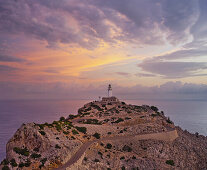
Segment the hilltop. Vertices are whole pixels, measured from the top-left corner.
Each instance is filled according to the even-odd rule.
[[[91,169],[149,169],[207,169],[207,138],[201,135],[196,134],[192,134],[177,127],[174,124],[169,118],[165,117],[164,113],[154,106],[140,106],[127,104],[118,100],[107,102],[102,101],[89,102],[79,109],[77,115],[69,115],[68,118],[61,117],[60,120],[49,123],[40,124],[32,123],[24,124],[18,129],[14,135],[8,142],[6,148],[7,153],[6,158],[1,164],[4,169],[17,169],[17,167],[24,169]]]

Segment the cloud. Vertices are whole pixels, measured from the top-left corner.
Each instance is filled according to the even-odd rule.
[[[197,76],[202,76],[202,74],[198,74],[198,71],[206,70],[207,68],[207,63],[197,62],[163,62],[165,61],[158,62],[160,61],[156,62],[145,61],[137,66],[140,67],[145,71],[152,73],[158,74],[164,77],[165,78],[181,78]],[[203,76],[206,76],[206,74],[203,74]]]
[[[93,100],[98,99],[98,96],[107,96],[107,86],[108,82],[106,82],[101,85],[97,85],[93,84],[89,85],[81,85],[74,83],[76,82],[70,83],[57,82],[49,83],[40,83],[42,82],[32,84],[28,83],[1,82],[0,83],[0,100],[11,99],[89,99]],[[129,99],[137,99],[160,100],[206,100],[207,90],[207,85],[203,84],[196,84],[176,82],[168,82],[159,86],[153,86],[149,87],[138,85],[130,87],[123,87],[112,83],[113,89],[113,94],[119,98],[124,100]]]
[[[135,74],[136,76],[141,77],[156,77],[157,75],[156,74],[144,73],[139,73]]]
[[[131,76],[131,74],[126,72],[116,72],[116,74],[127,77]]]
[[[19,70],[19,68],[9,66],[5,65],[0,65],[0,72],[11,72]]]
[[[180,50],[167,54],[161,56],[157,56],[152,59],[154,60],[173,60],[178,59],[193,58],[203,56],[207,56],[207,49],[183,49],[181,50]]]
[[[0,62],[23,62],[27,60],[17,57],[13,56],[1,55],[0,56]]]
[[[17,1],[11,0],[0,0],[0,29],[1,33],[9,35],[20,35],[24,34],[43,41],[47,42],[49,47],[53,48],[57,47],[59,43],[68,44],[75,47],[77,45],[89,49],[93,49],[100,45],[103,41],[114,44],[118,41],[122,41],[140,44],[163,44],[166,39],[173,43],[181,42],[189,38],[188,31],[195,22],[199,13],[198,8],[198,2],[194,0],[185,0],[165,1],[161,0],[157,1],[147,0],[129,0],[131,1],[123,0],[87,0],[83,1],[79,0],[62,0],[58,1],[54,0],[34,0],[36,1],[22,0]]]

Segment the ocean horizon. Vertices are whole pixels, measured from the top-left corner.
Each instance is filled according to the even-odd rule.
[[[58,119],[62,116],[66,117],[70,114],[77,114],[78,108],[82,107],[86,103],[92,100],[86,100],[81,100],[10,100],[0,101],[0,149],[0,160],[4,159],[6,155],[6,145],[7,141],[11,138],[19,127],[24,123],[34,122],[37,123],[43,123],[47,122],[50,123]],[[198,132],[200,134],[207,136],[207,108],[206,101],[200,100],[201,101],[185,100],[137,100],[122,100],[129,104],[142,105],[153,105],[158,107],[160,111],[164,111],[165,115],[171,119],[175,124],[185,130],[185,129],[192,133]]]

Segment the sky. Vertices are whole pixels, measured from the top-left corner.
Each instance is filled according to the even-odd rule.
[[[0,99],[82,99],[95,98],[106,95],[107,84],[112,84],[113,94],[119,97],[129,99],[143,99],[202,100],[206,100],[207,94],[207,0],[105,0],[4,0],[0,0]]]

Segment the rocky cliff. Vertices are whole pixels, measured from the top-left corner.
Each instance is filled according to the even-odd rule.
[[[2,170],[13,169],[80,169],[104,169],[108,170],[113,169],[166,169],[207,169],[207,138],[197,134],[192,134],[179,128],[174,126],[173,122],[168,118],[154,106],[143,106],[129,105],[122,102],[104,104],[101,102],[90,102],[78,110],[78,115],[69,115],[66,119],[61,117],[59,121],[55,121],[51,123],[38,124],[32,123],[22,125],[8,142],[6,148],[6,158],[2,161],[1,166]]]

